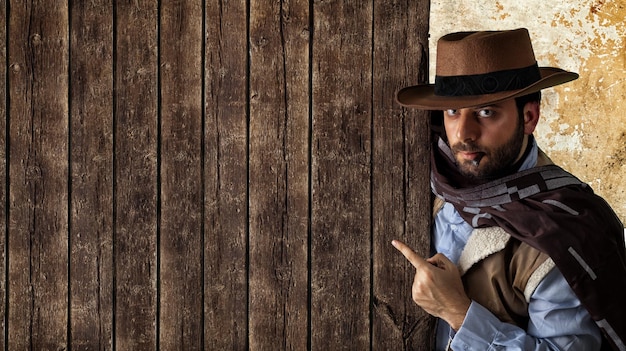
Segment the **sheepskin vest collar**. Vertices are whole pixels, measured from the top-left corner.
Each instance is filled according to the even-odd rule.
[[[502,321],[516,325],[522,328],[527,328],[529,319],[528,306],[531,296],[541,281],[554,267],[554,263],[548,256],[525,243],[513,238],[501,228],[497,227],[475,228],[461,255],[458,263],[464,286],[469,297],[488,309]]]

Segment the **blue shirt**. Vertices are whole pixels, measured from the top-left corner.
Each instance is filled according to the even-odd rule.
[[[599,329],[557,268],[554,268],[542,281],[531,296],[528,308],[529,316],[529,324],[526,330],[511,324],[502,322],[488,310],[476,302],[472,302],[462,325],[456,333],[441,319],[438,324],[436,350],[472,350],[600,350],[601,336]],[[457,263],[463,249],[474,228],[467,224],[450,203],[446,203],[436,216],[433,234],[433,242],[435,250],[445,255],[453,262]],[[521,166],[520,171],[534,166],[537,161],[538,149],[533,140],[532,150]]]

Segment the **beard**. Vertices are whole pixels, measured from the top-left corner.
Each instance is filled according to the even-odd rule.
[[[513,135],[507,142],[500,146],[495,148],[488,148],[482,147],[474,142],[458,143],[450,147],[455,157],[455,162],[460,173],[467,178],[475,180],[488,180],[498,178],[503,176],[510,172],[510,168],[515,162],[520,154],[524,139],[524,132],[522,123],[518,120],[518,125]],[[475,159],[471,160],[463,159],[458,156],[458,152],[474,152],[479,154]]]

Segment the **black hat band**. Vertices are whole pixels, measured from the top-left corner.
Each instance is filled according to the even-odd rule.
[[[494,72],[484,74],[455,76],[435,76],[435,82],[434,93],[438,96],[467,96],[491,94],[506,91],[518,90],[525,88],[541,79],[540,71],[536,62],[535,64],[528,67]]]

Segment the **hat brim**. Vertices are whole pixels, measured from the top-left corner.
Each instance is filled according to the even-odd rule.
[[[577,79],[579,74],[552,67],[539,67],[541,79],[522,89],[508,91],[504,91],[491,94],[466,96],[443,96],[435,95],[434,90],[434,84],[428,84],[412,86],[401,89],[396,95],[396,100],[401,106],[427,110],[437,110],[467,108],[484,106],[532,93]]]

